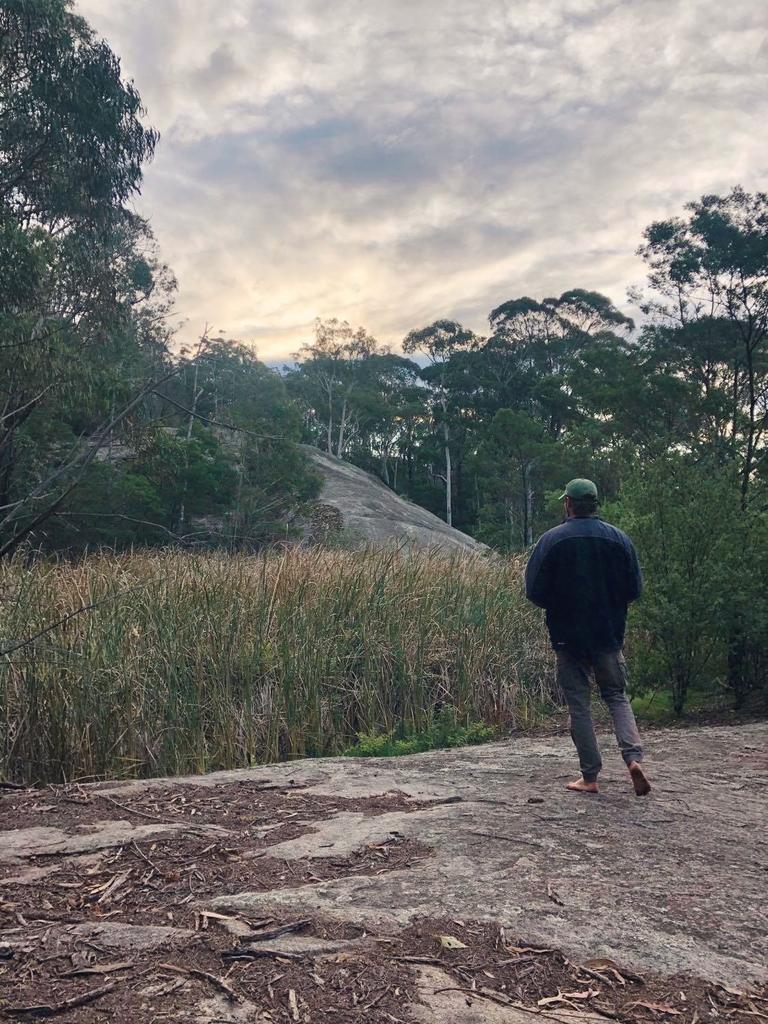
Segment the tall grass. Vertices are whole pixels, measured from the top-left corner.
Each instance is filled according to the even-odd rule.
[[[164,553],[102,554],[75,564],[56,560],[26,566],[20,559],[0,567],[0,650],[33,635],[85,605],[97,604],[19,650],[0,658],[0,770],[13,779],[57,781],[104,776],[134,776],[196,772],[302,756],[338,753],[360,732],[421,731],[447,706],[456,709],[457,721],[526,727],[537,720],[548,700],[550,671],[539,616],[522,598],[520,561],[449,560],[435,556],[406,557],[384,552],[351,553],[315,550],[249,557]]]

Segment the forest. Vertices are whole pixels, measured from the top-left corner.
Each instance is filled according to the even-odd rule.
[[[62,0],[0,7],[0,558],[8,560],[170,546],[195,551],[258,552],[295,539],[294,518],[320,487],[300,444],[311,444],[378,475],[385,484],[506,556],[522,552],[562,515],[557,496],[568,478],[587,475],[599,484],[605,517],[626,529],[637,543],[649,587],[635,617],[638,688],[669,685],[675,710],[682,711],[689,691],[713,680],[741,707],[765,690],[768,667],[768,408],[768,195],[739,188],[691,199],[675,216],[652,223],[627,248],[637,248],[647,268],[647,285],[632,296],[633,321],[616,302],[576,282],[559,296],[500,294],[481,334],[435,312],[433,323],[416,325],[397,345],[383,345],[363,326],[319,318],[300,350],[281,367],[265,366],[247,340],[204,335],[194,346],[181,347],[173,333],[175,279],[133,202],[160,139],[148,126],[137,87],[122,78],[119,59]]]

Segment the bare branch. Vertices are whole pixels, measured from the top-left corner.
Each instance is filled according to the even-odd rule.
[[[236,432],[259,439],[279,440],[291,443],[299,443],[283,435],[277,435],[263,434],[251,431],[245,428],[230,424],[207,417],[185,406],[169,396],[152,389],[151,393],[162,400],[167,402],[186,414],[207,424]]]
[[[158,381],[150,382],[103,428],[90,445],[75,454],[66,462],[60,466],[21,501],[0,523],[0,534],[22,516],[25,508],[41,498],[61,481],[74,473],[74,477],[66,486],[62,493],[46,508],[0,547],[0,558],[7,556],[17,549],[23,541],[28,536],[60,508],[61,504],[78,485],[87,468],[113,430],[156,388],[174,377],[183,369],[185,364],[180,363]]]
[[[45,389],[32,399],[27,402],[23,405],[11,411],[0,416],[0,424],[4,423],[8,420],[14,420],[26,413],[29,414],[32,410],[53,387],[53,384],[49,384]]]

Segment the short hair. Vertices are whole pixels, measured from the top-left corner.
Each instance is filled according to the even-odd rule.
[[[598,509],[599,505],[599,501],[596,496],[588,495],[583,497],[571,499],[573,511],[576,516],[594,514]]]

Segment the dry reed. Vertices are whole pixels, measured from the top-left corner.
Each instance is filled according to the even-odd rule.
[[[538,720],[549,700],[550,665],[539,615],[522,597],[520,560],[445,559],[432,554],[408,558],[393,552],[336,552],[317,549],[256,556],[192,555],[175,552],[92,555],[78,563],[49,560],[26,566],[20,559],[0,567],[0,649],[34,635],[83,606],[96,604],[0,660],[0,771],[9,778],[37,781],[200,772],[296,757],[338,754],[359,732],[418,731],[427,728],[445,706],[453,708],[460,723],[482,721],[500,728],[529,726]]]

